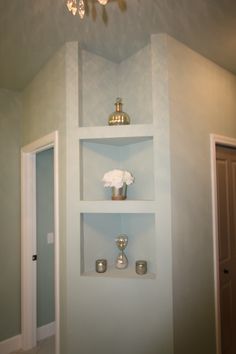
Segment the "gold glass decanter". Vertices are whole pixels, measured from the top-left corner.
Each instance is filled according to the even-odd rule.
[[[109,117],[108,124],[111,125],[129,125],[130,123],[130,118],[128,114],[122,111],[122,99],[117,97],[115,105],[116,109]]]

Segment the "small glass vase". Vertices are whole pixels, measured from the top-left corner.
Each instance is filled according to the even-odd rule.
[[[112,187],[112,200],[125,200],[127,197],[127,185],[125,184],[120,188]]]

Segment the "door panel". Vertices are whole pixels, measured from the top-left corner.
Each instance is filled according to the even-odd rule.
[[[229,250],[230,252],[230,226],[229,211],[230,205],[229,200],[228,179],[229,181],[228,174],[228,164],[226,160],[221,159],[217,158],[217,193],[220,204],[218,202],[218,213],[219,243],[219,256],[220,262],[227,261],[230,256]]]
[[[216,153],[217,187],[218,221],[218,233],[219,255],[220,292],[221,332],[222,354],[236,354],[236,288],[236,188],[236,149],[221,146],[217,146]]]
[[[232,192],[233,196],[232,201],[233,205],[232,206],[232,211],[233,215],[232,224],[233,231],[232,236],[232,250],[234,257],[235,260],[236,256],[236,156],[234,156],[234,158],[232,161]]]
[[[221,291],[221,300],[220,302],[221,310],[222,330],[222,353],[226,354],[230,353],[230,349],[232,345],[232,340],[233,326],[231,312],[232,314],[232,289],[231,282],[227,282],[222,286]]]

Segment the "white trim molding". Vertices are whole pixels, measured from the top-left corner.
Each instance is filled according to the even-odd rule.
[[[218,227],[217,204],[217,193],[216,170],[216,145],[221,145],[228,146],[236,148],[236,139],[219,135],[210,134],[211,154],[211,175],[212,197],[212,213],[213,235],[213,244],[214,276],[214,284],[215,304],[215,308],[216,342],[217,354],[222,354],[221,347],[221,336],[220,313],[220,283],[218,262],[219,256],[218,233]]]
[[[21,335],[17,335],[17,336],[10,338],[6,340],[0,342],[0,354],[9,354],[15,351],[17,351],[21,349]]]
[[[47,324],[43,326],[37,328],[37,340],[39,341],[49,337],[55,335],[55,322],[53,322],[48,324]]]
[[[22,254],[21,275],[21,288],[22,294],[21,299],[22,325],[22,349],[27,350],[36,346],[37,339],[36,308],[36,262],[32,262],[32,256],[36,250],[36,161],[36,153],[52,148],[54,152],[54,233],[55,237],[54,241],[55,257],[55,332],[55,353],[60,354],[60,318],[59,277],[59,178],[58,161],[59,157],[58,150],[58,132],[56,131],[25,146],[21,149],[21,250]]]
[[[22,153],[21,158],[21,165],[22,169],[21,178],[21,196],[22,194],[21,203],[21,267],[22,271],[21,278],[21,314],[22,318],[21,322],[22,334],[22,343],[23,349],[27,350],[36,345],[36,334],[33,329],[36,323],[36,262],[32,262],[32,255],[36,253],[36,208],[35,201],[36,197],[35,180],[35,154],[26,153]]]

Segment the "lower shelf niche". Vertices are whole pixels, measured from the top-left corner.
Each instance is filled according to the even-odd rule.
[[[81,213],[81,275],[86,276],[106,277],[137,278],[143,279],[155,277],[156,269],[156,261],[155,257],[156,253],[155,226],[155,214],[125,214]],[[115,267],[116,259],[119,253],[115,240],[117,236],[123,234],[128,235],[128,244],[125,250],[125,253],[128,259],[128,268],[119,270]],[[136,260],[147,260],[147,274],[143,275],[137,275],[135,271],[135,264]],[[95,263],[97,259],[107,259],[107,271],[104,273],[97,273],[95,267]]]

